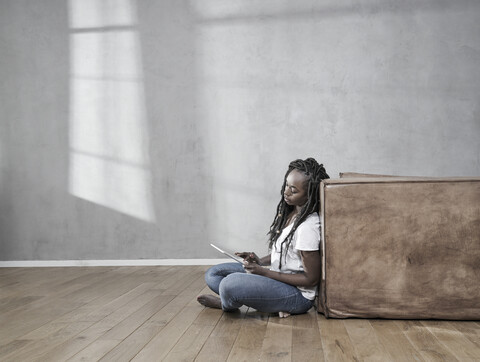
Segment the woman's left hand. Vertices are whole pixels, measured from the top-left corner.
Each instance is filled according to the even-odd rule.
[[[266,269],[254,262],[252,262],[244,261],[243,265],[245,270],[249,273],[260,275],[265,275],[266,271]]]

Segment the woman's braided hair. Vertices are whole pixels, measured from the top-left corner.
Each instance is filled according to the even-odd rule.
[[[280,257],[280,262],[279,269],[282,265],[282,256],[289,248],[294,234],[299,225],[312,213],[318,211],[320,206],[319,193],[319,188],[321,180],[330,178],[322,164],[318,164],[316,160],[312,158],[308,158],[304,160],[298,159],[291,162],[285,175],[283,185],[281,191],[281,199],[277,207],[276,215],[268,233],[269,237],[269,248],[274,247],[277,240],[280,236],[290,214],[295,207],[286,203],[283,196],[286,184],[286,180],[291,171],[295,169],[303,173],[306,177],[306,181],[308,184],[307,194],[309,198],[295,219],[292,229],[281,244]]]

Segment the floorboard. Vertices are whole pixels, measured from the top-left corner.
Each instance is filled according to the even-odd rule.
[[[392,359],[397,360],[399,356],[404,356],[405,360],[414,361],[424,361],[424,359],[420,353],[412,344],[393,320],[371,320],[370,322],[375,332],[377,337],[391,357]]]
[[[356,359],[353,345],[345,327],[343,320],[327,319],[319,314],[317,318],[324,352],[325,360],[330,361],[351,361]]]
[[[297,361],[324,361],[324,353],[322,343],[318,343],[321,339],[318,327],[317,312],[312,308],[308,313],[302,315],[298,315],[292,318],[293,327],[292,344],[292,360]]]
[[[196,358],[197,361],[212,361],[212,356],[218,361],[226,361],[228,358],[244,321],[247,308],[243,307],[237,311],[230,313],[224,313],[219,310],[215,310],[221,317],[213,330],[205,342]]]
[[[292,358],[292,338],[293,326],[292,322],[293,318],[277,318],[273,317],[268,320],[267,327],[263,341],[260,357],[261,361],[275,360],[276,361],[290,361]]]
[[[242,324],[239,330],[229,355],[228,361],[247,361],[258,360],[259,356],[261,356],[263,343],[267,329],[268,319],[269,321],[269,315],[264,313],[260,313],[250,309],[246,313]]]
[[[345,327],[355,350],[354,354],[357,359],[362,360],[385,362],[392,361],[392,358],[378,338],[369,320],[363,319],[346,319],[344,322]]]
[[[396,321],[397,324],[414,347],[421,355],[425,361],[459,361],[429,330],[422,325],[420,321]]]
[[[205,266],[119,266],[113,267],[7,268],[0,268],[0,361],[249,361],[255,360],[294,361],[480,361],[480,323],[476,321],[424,321],[360,319],[327,319],[313,309],[305,314],[282,319],[275,314],[261,313],[246,307],[232,313],[203,307],[195,300],[198,295],[212,292],[206,287],[204,279]]]
[[[480,361],[480,348],[466,337],[465,334],[456,329],[449,321],[422,321],[422,325],[424,325],[459,361]]]

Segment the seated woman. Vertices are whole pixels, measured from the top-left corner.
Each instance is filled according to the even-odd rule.
[[[220,296],[202,295],[197,298],[200,304],[209,307],[232,311],[243,305],[253,308],[261,312],[278,313],[282,317],[292,314],[306,313],[313,305],[320,276],[321,261],[319,250],[321,227],[318,213],[319,205],[319,187],[321,180],[329,178],[322,164],[319,165],[315,159],[309,158],[305,160],[296,160],[291,162],[286,173],[281,193],[282,197],[277,207],[277,211],[269,232],[269,247],[271,254],[261,258],[251,252],[235,253],[244,259],[244,264],[228,263],[214,266],[207,270],[205,278],[210,289]]]

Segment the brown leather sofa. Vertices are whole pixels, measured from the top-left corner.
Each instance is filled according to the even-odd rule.
[[[321,252],[322,256],[322,279],[319,287],[318,310],[327,317],[339,318],[356,317],[367,318],[480,320],[480,178],[435,178],[375,176],[345,172],[340,179],[330,179],[322,182],[320,194],[321,202],[320,214],[323,223]]]

